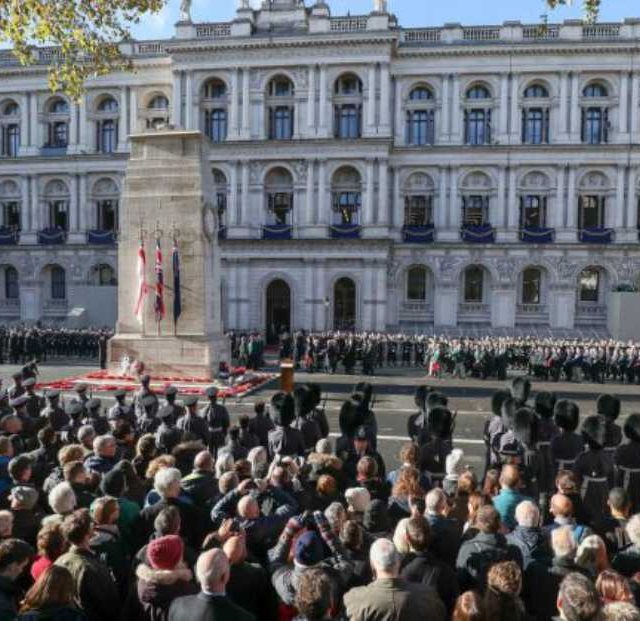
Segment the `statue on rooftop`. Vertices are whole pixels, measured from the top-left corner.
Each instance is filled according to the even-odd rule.
[[[387,13],[387,0],[374,0],[374,12],[381,13]]]
[[[179,22],[191,22],[191,10],[192,0],[181,0],[180,9],[180,17]]]

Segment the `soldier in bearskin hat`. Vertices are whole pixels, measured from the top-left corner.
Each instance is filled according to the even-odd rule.
[[[496,437],[506,431],[502,417],[502,405],[511,397],[511,392],[504,390],[499,390],[492,395],[491,402],[491,406],[492,416],[485,421],[483,436],[486,448],[485,461],[485,472],[500,462],[498,455],[493,449],[494,441]]]
[[[336,455],[344,461],[347,458],[352,446],[355,433],[358,427],[358,414],[357,412],[358,404],[350,398],[341,405],[338,421],[341,435],[336,441],[335,450]]]
[[[155,440],[156,446],[160,452],[170,454],[173,450],[182,440],[183,435],[181,431],[175,427],[174,409],[170,404],[166,404],[158,410],[158,417],[161,422],[155,434]]]
[[[269,432],[268,437],[268,450],[269,454],[272,459],[276,456],[304,456],[305,450],[305,446],[304,439],[300,431],[291,427],[295,417],[295,407],[294,400],[292,396],[283,392],[279,392],[274,395],[271,400],[271,407],[275,429]]]
[[[373,397],[373,385],[367,382],[359,382],[354,388],[354,392],[362,394],[363,397],[359,411],[360,417],[359,424],[367,429],[372,448],[377,449],[377,435],[378,427],[376,418],[373,409],[374,400]]]
[[[581,434],[587,449],[576,458],[574,470],[582,482],[582,495],[584,507],[590,517],[592,523],[601,521],[604,516],[609,490],[613,485],[613,466],[611,460],[604,450],[606,438],[606,422],[602,416],[589,416],[584,420],[581,430]]]
[[[421,446],[420,458],[421,470],[427,472],[434,483],[443,481],[446,474],[446,457],[453,450],[452,439],[455,417],[447,407],[437,406],[429,410],[426,440]]]
[[[322,438],[328,437],[330,429],[328,420],[326,415],[325,408],[320,406],[322,395],[320,386],[314,382],[306,384],[310,392],[310,396],[312,403],[312,409],[309,417],[316,422],[319,426]]]
[[[555,469],[551,453],[550,447],[552,439],[558,435],[559,431],[553,419],[554,410],[557,399],[555,393],[549,392],[540,392],[536,394],[534,402],[534,409],[537,419],[537,440],[536,447],[538,452],[540,465],[538,481],[541,501],[546,507],[546,500],[548,495],[554,492],[554,479]]]
[[[525,406],[529,398],[531,390],[531,382],[527,378],[517,377],[512,380],[510,390],[512,397],[516,400],[518,407]]]
[[[316,421],[309,416],[314,406],[313,398],[308,386],[296,386],[293,392],[293,396],[295,407],[295,419],[292,424],[292,428],[297,429],[302,433],[306,452],[313,450],[318,440],[322,438],[320,429]]]
[[[573,402],[566,400],[561,400],[555,404],[554,411],[554,421],[559,430],[559,434],[551,440],[550,449],[556,475],[561,470],[572,470],[577,456],[583,451],[584,443],[580,435],[575,432],[579,424],[579,407]]]
[[[614,456],[614,464],[615,482],[616,486],[623,487],[627,492],[631,501],[632,513],[637,513],[640,509],[640,414],[636,413],[629,416],[624,425],[624,434],[629,441],[628,443],[622,444],[616,449]]]
[[[418,386],[414,394],[414,400],[415,404],[418,409],[418,412],[409,416],[407,423],[407,430],[408,436],[413,442],[420,443],[420,437],[427,424],[427,408],[426,401],[429,394],[433,389],[426,386]]]
[[[608,455],[612,458],[617,448],[622,442],[623,436],[621,427],[615,423],[620,414],[621,408],[621,403],[619,398],[613,395],[607,394],[601,394],[596,401],[596,410],[598,415],[603,417],[605,424],[605,443],[604,448]]]

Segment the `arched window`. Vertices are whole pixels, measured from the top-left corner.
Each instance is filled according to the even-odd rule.
[[[119,118],[118,113],[119,108],[118,103],[112,96],[106,96],[100,100],[96,109],[96,150],[100,153],[112,153],[116,151],[118,143],[118,122]]]
[[[491,143],[491,122],[492,118],[491,95],[488,89],[482,85],[475,85],[467,90],[464,115],[465,135],[465,143],[471,145],[483,145]]]
[[[549,94],[547,90],[543,85],[539,84],[534,84],[527,87],[524,92],[524,97],[528,99],[531,98],[548,98]]]
[[[95,286],[117,286],[117,280],[114,269],[109,264],[99,264],[92,267],[90,278],[91,284]]]
[[[104,178],[95,183],[92,190],[92,197],[95,202],[97,230],[115,232],[118,230],[119,195],[119,190],[117,185],[112,179]]]
[[[581,115],[582,142],[588,144],[599,144],[608,142],[609,132],[609,115],[608,102],[602,101],[608,97],[608,90],[603,84],[597,83],[591,83],[584,88],[582,93],[583,97]]]
[[[20,188],[16,182],[12,180],[8,180],[0,183],[0,227],[14,231],[21,231],[21,202],[22,200]]]
[[[214,189],[214,204],[217,216],[219,229],[221,229],[226,225],[227,203],[228,188],[226,175],[220,169],[213,169]]]
[[[47,183],[44,193],[44,200],[46,204],[48,213],[48,228],[59,230],[68,231],[69,227],[69,205],[70,197],[67,185],[62,180],[54,180]]]
[[[413,88],[409,95],[409,99],[406,106],[406,140],[407,144],[417,146],[430,144],[434,144],[435,138],[435,110],[433,93],[431,89],[426,86],[420,86]]]
[[[63,98],[58,97],[51,100],[46,107],[47,142],[45,146],[52,148],[65,148],[68,146],[69,134],[70,112],[69,103]]]
[[[227,122],[227,88],[225,83],[221,79],[214,78],[209,80],[203,85],[202,94],[202,102],[204,133],[214,142],[218,143],[226,140],[228,131]]]
[[[158,128],[168,123],[169,117],[169,100],[164,94],[155,94],[149,101],[147,105],[146,122],[148,128]]]
[[[339,279],[334,286],[334,329],[339,330],[351,330],[355,329],[357,321],[356,312],[356,286],[354,282],[351,278],[344,277]]]
[[[338,225],[355,225],[359,223],[359,213],[362,199],[361,178],[357,170],[351,167],[342,167],[335,172],[332,179],[332,200],[333,224]]]
[[[51,300],[66,300],[66,273],[64,269],[57,265],[52,266],[50,271],[51,285]]]
[[[408,179],[404,187],[404,204],[405,208],[404,219],[404,226],[427,226],[433,224],[433,196],[434,188],[432,179],[427,175],[423,173],[413,173]]]
[[[294,132],[294,117],[295,113],[294,84],[285,76],[277,76],[269,82],[267,93],[268,133],[269,139],[276,140],[292,140]]]
[[[149,101],[148,108],[152,110],[165,110],[169,107],[169,102],[166,96],[162,95],[156,95]]]
[[[585,303],[598,303],[600,300],[601,274],[600,270],[594,267],[588,267],[581,272],[579,278],[579,301]]]
[[[268,216],[268,224],[275,225],[282,225],[291,224],[291,212],[293,208],[293,179],[289,171],[280,167],[270,171],[265,178],[265,186]]]
[[[540,269],[536,268],[528,268],[523,271],[522,279],[521,304],[536,305],[541,304],[542,286],[542,274]]]
[[[4,295],[6,300],[19,300],[19,283],[17,270],[12,266],[7,266],[4,271]]]
[[[483,269],[477,266],[469,266],[464,273],[464,285],[463,298],[465,303],[482,303],[484,299],[484,273]]]
[[[0,154],[5,157],[17,157],[20,144],[20,109],[17,103],[13,101],[9,101],[4,104],[2,108],[0,120]]]
[[[534,84],[527,87],[524,92],[524,99],[522,111],[522,142],[525,144],[545,144],[549,142],[550,113],[550,102],[540,101],[549,98],[549,94],[546,88],[539,84]]]
[[[414,266],[409,269],[407,273],[406,297],[408,301],[425,302],[427,295],[427,272],[425,268],[421,266]]]
[[[338,78],[335,83],[334,90],[334,134],[336,138],[345,139],[356,139],[361,137],[362,133],[362,82],[355,74],[347,74]]]

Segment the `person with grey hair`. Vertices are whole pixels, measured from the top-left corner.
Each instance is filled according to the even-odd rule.
[[[96,433],[94,427],[89,424],[85,424],[80,426],[77,432],[77,437],[78,441],[83,447],[89,455],[93,450],[93,443],[96,437]]]
[[[68,482],[62,482],[55,486],[48,495],[48,503],[55,515],[50,515],[45,517],[42,522],[43,525],[52,522],[61,522],[64,516],[72,513],[75,509],[77,505],[77,501],[76,496],[71,486]]]
[[[507,542],[518,551],[517,560],[525,573],[531,564],[536,562],[546,565],[551,564],[552,554],[547,538],[540,525],[540,512],[534,501],[526,500],[519,503],[515,510],[516,527],[507,537]]]
[[[434,488],[425,495],[425,517],[428,521],[432,536],[431,552],[442,562],[453,567],[455,563],[461,539],[462,527],[457,520],[448,517],[449,506],[447,496],[441,488]]]
[[[399,577],[400,557],[394,545],[390,540],[382,538],[374,542],[370,550],[370,562],[375,579],[367,586],[353,588],[344,595],[344,604],[349,621],[368,621],[372,619],[383,619],[387,621],[413,621],[417,619],[429,619],[429,621],[445,621],[446,611],[444,605],[435,591],[430,587],[409,582]]]
[[[575,572],[567,575],[560,585],[557,597],[557,609],[560,614],[560,618],[564,621],[599,621],[601,618],[601,603],[596,589],[592,581],[583,575]]]
[[[230,564],[224,552],[218,548],[203,553],[199,556],[196,566],[196,574],[201,590],[199,594],[181,597],[177,598],[171,605],[168,617],[168,621],[209,621],[213,619],[221,621],[255,621],[255,616],[233,603],[226,594],[226,588],[230,575]]]
[[[39,499],[39,495],[37,490],[31,487],[25,486],[17,486],[12,488],[9,496],[10,502],[10,510],[13,516],[13,525],[12,534],[15,538],[23,540],[35,547],[42,517],[42,513],[36,508]]]
[[[340,535],[343,526],[347,519],[347,512],[341,503],[337,502],[333,502],[325,509],[324,514],[331,528],[336,536]]]
[[[118,461],[116,457],[117,447],[117,443],[115,437],[109,434],[105,434],[96,437],[93,443],[93,448],[94,454],[89,456],[85,460],[85,465],[88,471],[103,475],[109,472],[114,468]]]
[[[195,506],[186,502],[180,498],[182,490],[181,485],[182,474],[177,468],[162,468],[154,476],[154,488],[160,497],[156,503],[146,507],[141,511],[137,529],[137,540],[140,546],[145,543],[154,530],[154,520],[163,509],[168,506],[174,506],[179,510],[181,518],[181,535],[187,543],[193,547],[199,547],[202,541],[203,525],[201,514]]]
[[[626,525],[626,532],[631,544],[617,553],[614,557],[612,563],[612,567],[617,571],[626,577],[630,578],[640,570],[640,514],[636,514],[630,518]]]
[[[631,603],[625,602],[612,602],[605,605],[602,611],[602,621],[640,621],[640,610]]]
[[[247,459],[251,465],[251,474],[254,479],[261,479],[266,477],[269,465],[268,462],[268,456],[266,448],[262,446],[255,446],[248,452]]]

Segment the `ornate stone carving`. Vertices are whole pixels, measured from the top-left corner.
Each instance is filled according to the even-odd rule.
[[[295,81],[296,88],[302,89],[307,88],[308,82],[308,74],[307,69],[303,68],[299,68],[293,72]]]
[[[640,266],[639,262],[628,257],[625,257],[614,263],[617,274],[620,282],[631,284],[635,282],[638,276],[638,272],[640,271]]]
[[[515,260],[510,258],[496,259],[495,265],[498,276],[501,281],[507,281],[512,282],[514,279],[517,272],[517,265]]]
[[[461,262],[461,259],[455,257],[449,256],[441,257],[437,260],[438,269],[438,273],[439,277],[443,280],[453,280],[455,276],[457,269]]]
[[[569,280],[576,276],[578,268],[578,265],[569,261],[566,257],[559,257],[554,260],[554,266],[557,273],[559,279],[564,280]]]
[[[249,175],[250,183],[255,184],[260,183],[263,170],[263,165],[261,162],[253,161],[250,165]]]
[[[308,168],[308,164],[306,160],[300,160],[292,164],[295,172],[297,182],[306,182],[307,178]]]
[[[390,286],[395,285],[397,277],[401,265],[400,261],[392,260],[387,263],[387,281]]]

